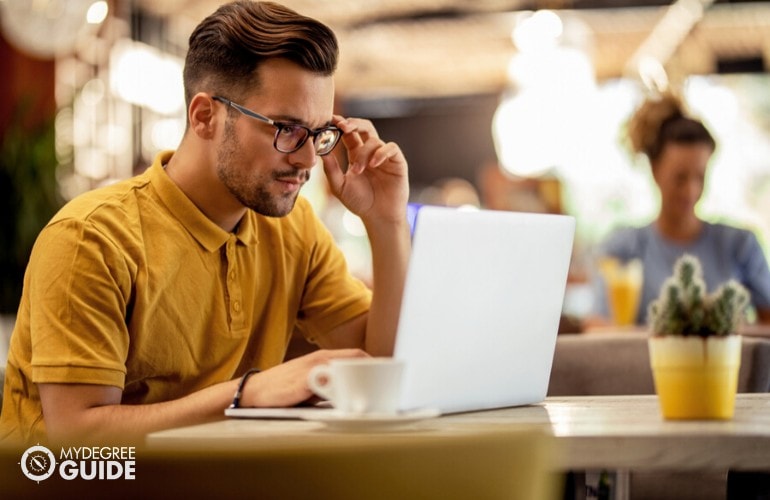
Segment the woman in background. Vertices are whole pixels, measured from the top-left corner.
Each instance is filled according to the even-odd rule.
[[[751,300],[759,322],[770,323],[770,270],[756,236],[750,231],[722,224],[712,224],[698,218],[694,210],[703,193],[707,167],[716,146],[714,139],[702,122],[687,116],[680,101],[672,95],[665,95],[657,99],[644,102],[630,120],[629,136],[633,149],[648,156],[654,180],[660,192],[660,211],[656,219],[648,225],[637,228],[625,228],[615,231],[601,246],[600,255],[616,258],[623,262],[633,259],[641,260],[643,267],[643,281],[640,301],[636,316],[636,324],[645,324],[648,304],[657,297],[662,284],[672,272],[675,261],[684,253],[695,255],[700,259],[709,293],[726,280],[733,278],[743,284],[751,294]]]

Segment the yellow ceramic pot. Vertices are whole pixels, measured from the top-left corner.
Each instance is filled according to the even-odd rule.
[[[658,395],[663,416],[667,419],[731,419],[734,413],[741,353],[741,338],[738,334],[728,336],[703,338],[698,336],[656,336],[649,339],[650,358],[656,391]]]

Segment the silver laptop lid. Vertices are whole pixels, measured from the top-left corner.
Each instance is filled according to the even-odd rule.
[[[572,249],[575,221],[569,216],[479,210],[469,211],[440,207],[422,207],[417,217],[412,251],[404,293],[394,356],[407,362],[401,405],[402,410],[430,407],[448,413],[529,404],[542,401],[546,395]]]

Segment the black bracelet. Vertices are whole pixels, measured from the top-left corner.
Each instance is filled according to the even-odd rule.
[[[243,375],[239,383],[237,390],[235,394],[230,408],[240,408],[240,402],[245,384],[249,377],[252,375],[260,372],[260,370],[256,368],[251,368]]]

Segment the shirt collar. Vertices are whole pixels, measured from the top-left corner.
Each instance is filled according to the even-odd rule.
[[[173,151],[164,151],[157,155],[149,170],[150,180],[162,201],[167,207],[173,216],[177,218],[188,231],[203,247],[212,252],[217,250],[225,244],[229,238],[231,233],[224,230],[203,214],[200,210],[171,179],[164,170],[164,166],[171,158]],[[256,219],[249,209],[239,223],[234,233],[237,239],[245,245],[258,243]]]

